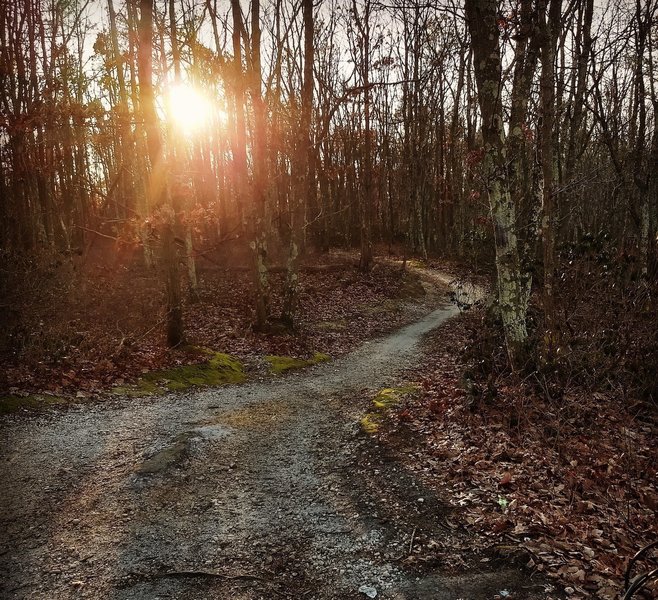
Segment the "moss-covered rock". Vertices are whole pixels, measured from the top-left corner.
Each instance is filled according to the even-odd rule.
[[[9,395],[0,397],[0,415],[4,415],[26,410],[31,411],[36,411],[46,408],[56,406],[62,406],[73,402],[69,398],[44,394],[32,394],[23,396],[19,395]]]
[[[266,355],[265,359],[268,363],[270,368],[270,372],[274,374],[281,374],[290,370],[298,369],[328,361],[332,358],[328,355],[317,351],[310,359],[303,359],[291,357],[274,355]]]
[[[195,348],[196,351],[209,357],[207,361],[199,364],[183,365],[167,369],[146,373],[133,385],[114,387],[113,394],[140,397],[161,394],[167,391],[182,391],[192,387],[202,387],[245,382],[246,376],[243,365],[237,360],[229,355],[204,348]]]

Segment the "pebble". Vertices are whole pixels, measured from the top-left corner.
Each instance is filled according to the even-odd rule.
[[[377,597],[378,593],[376,589],[374,587],[366,585],[363,585],[358,588],[359,593],[366,595],[369,598],[373,599]]]

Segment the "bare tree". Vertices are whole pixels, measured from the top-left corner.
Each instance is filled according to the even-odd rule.
[[[293,171],[290,244],[282,316],[282,321],[292,328],[297,307],[299,270],[298,262],[305,218],[304,210],[313,184],[311,170],[313,148],[311,142],[311,123],[313,104],[314,31],[313,0],[302,0],[304,35],[304,56],[303,79],[301,94],[300,121],[296,143]]]

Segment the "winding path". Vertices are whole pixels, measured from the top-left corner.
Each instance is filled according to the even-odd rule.
[[[449,305],[338,360],[278,379],[144,400],[113,402],[29,419],[19,418],[0,425],[0,529],[0,598],[64,600],[69,598],[144,599],[366,598],[376,590],[378,598],[430,599],[492,598],[495,591],[518,584],[517,598],[530,598],[516,572],[509,570],[448,577],[438,569],[415,574],[404,560],[422,531],[425,539],[446,539],[445,506],[360,430],[360,392],[394,384],[399,371],[420,361],[419,339],[458,311]]]

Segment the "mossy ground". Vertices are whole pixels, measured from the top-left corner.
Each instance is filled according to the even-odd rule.
[[[265,356],[265,360],[268,362],[271,374],[281,374],[290,370],[298,369],[328,361],[332,358],[328,355],[317,351],[310,359],[303,359],[291,357],[274,355],[269,355]]]
[[[409,385],[395,388],[384,388],[378,392],[376,396],[372,400],[375,410],[368,412],[361,420],[361,424],[362,428],[366,433],[373,434],[377,432],[381,426],[389,410],[399,403],[403,398],[417,391],[415,386]]]
[[[119,395],[126,395],[132,397],[140,397],[163,393],[167,391],[182,391],[192,387],[216,386],[224,384],[239,383],[245,381],[246,377],[243,365],[237,360],[229,355],[217,352],[204,348],[192,348],[193,351],[209,357],[207,361],[199,364],[183,365],[167,369],[146,373],[133,385],[114,387],[113,393]]]
[[[61,406],[71,403],[71,399],[63,397],[44,394],[25,395],[24,396],[16,395],[0,396],[0,415],[5,415],[25,410],[34,411],[48,407]]]

